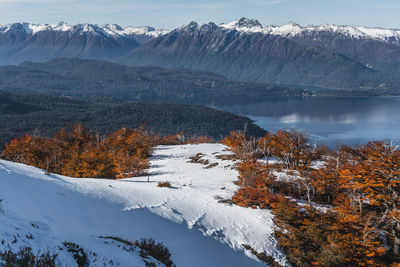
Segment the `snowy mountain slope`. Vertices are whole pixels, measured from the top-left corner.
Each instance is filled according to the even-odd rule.
[[[135,49],[120,59],[121,63],[137,66],[156,66],[166,68],[186,68],[194,70],[210,71],[235,80],[271,84],[291,85],[350,90],[370,90],[375,91],[398,90],[400,82],[400,44],[400,30],[384,30],[346,26],[324,25],[318,26],[302,27],[294,23],[281,26],[271,26],[263,27],[257,20],[242,18],[232,22],[218,25],[212,22],[202,25],[195,22],[190,23],[152,40]]]
[[[58,253],[57,261],[60,266],[77,266],[73,257],[63,246],[63,242],[73,242],[84,248],[85,253],[89,256],[90,266],[111,266],[111,260],[115,265],[128,266],[145,266],[139,254],[139,249],[131,252],[125,250],[117,244],[104,240],[98,237],[109,235],[122,236],[131,240],[139,236],[150,236],[151,229],[155,227],[158,218],[147,212],[141,211],[135,215],[118,212],[118,206],[108,204],[106,201],[91,198],[67,189],[63,186],[56,184],[54,178],[44,176],[42,171],[22,165],[0,162],[0,194],[3,201],[0,216],[0,250],[6,249],[9,244],[14,251],[22,247],[28,246],[32,247],[35,254],[39,251],[44,252],[48,250],[52,253]],[[143,220],[154,221],[145,228],[138,228],[137,224],[143,224]],[[158,221],[158,225],[162,225],[163,221]]]
[[[201,144],[203,145],[162,146],[155,149],[149,176],[122,180],[75,179],[56,175],[44,176],[43,171],[32,167],[8,162],[0,161],[0,199],[4,199],[3,204],[4,213],[0,215],[0,235],[11,242],[18,233],[20,237],[14,247],[28,241],[34,248],[48,247],[50,250],[66,240],[80,244],[85,250],[97,253],[97,260],[105,262],[111,260],[123,264],[129,260],[141,263],[141,259],[135,254],[127,254],[111,244],[104,244],[104,240],[99,240],[98,236],[117,236],[131,240],[149,237],[162,242],[170,249],[173,261],[179,266],[266,266],[254,260],[254,256],[243,254],[243,244],[249,245],[272,256],[283,265],[286,258],[279,249],[273,235],[272,215],[269,211],[248,209],[217,202],[220,199],[231,197],[236,187],[232,182],[237,179],[237,173],[232,168],[232,162],[216,159],[217,155],[226,154],[226,146],[215,144]],[[188,162],[189,158],[198,153],[203,153],[208,161],[209,168],[201,164]],[[171,181],[173,188],[160,188],[156,185],[161,181]],[[71,264],[71,257],[61,252],[60,259]],[[25,238],[31,232],[33,239]],[[219,163],[212,167],[211,163]],[[32,227],[32,223],[38,227]]]
[[[252,20],[245,18],[240,19],[229,23],[219,25],[220,28],[230,31],[237,31],[244,35],[259,34],[266,36],[277,36],[289,39],[303,46],[320,48],[333,53],[343,55],[374,70],[391,74],[397,77],[400,70],[400,29],[390,29],[367,27],[363,27],[344,25],[325,24],[316,26],[312,25],[303,27],[293,22],[279,26],[275,25],[271,25],[263,27],[257,20]]]
[[[158,30],[151,27],[129,27],[123,28],[114,24],[110,24],[102,26],[94,24],[82,24],[72,25],[63,22],[53,25],[45,24],[17,23],[0,26],[0,65],[17,64],[27,61],[43,62],[57,57],[103,59],[113,60],[131,51],[146,42],[167,32],[164,30]]]
[[[17,23],[0,26],[0,34],[3,34],[13,30],[17,25],[21,25],[26,34],[30,35],[34,35],[41,32],[52,32],[50,31],[59,32],[78,33],[82,34],[86,32],[96,33],[97,34],[115,37],[116,38],[123,37],[130,38],[135,35],[145,35],[154,38],[167,33],[170,31],[161,29],[156,29],[152,27],[146,26],[137,27],[129,26],[123,28],[116,24],[96,25],[98,24],[81,24],[71,25],[67,23],[63,22],[56,24],[41,24],[29,23],[23,22],[25,23]]]
[[[276,35],[293,38],[297,36],[314,34],[317,32],[331,32],[329,33],[345,36],[350,38],[367,39],[376,39],[392,44],[400,46],[400,29],[389,29],[374,27],[363,27],[344,25],[327,24],[317,25],[311,25],[303,27],[294,22],[278,26],[279,25],[270,25],[263,27],[261,23],[255,19],[241,18],[240,19],[227,23],[220,24],[219,26],[226,29],[234,29],[241,32],[257,32],[265,34]]]
[[[370,27],[343,25],[328,24],[301,26],[293,21],[283,25],[268,25],[264,27],[258,20],[245,18],[244,17],[227,23],[222,23],[217,26],[231,30],[253,33],[257,32],[265,34],[278,35],[286,37],[292,37],[309,34],[313,32],[329,32],[342,35],[353,38],[375,39],[400,46],[400,29],[391,29],[376,27]],[[73,25],[63,22],[56,24],[39,24],[23,22],[5,25],[0,25],[0,35],[13,30],[19,24],[27,35],[34,35],[41,32],[52,31],[56,32],[83,33],[88,32],[115,37],[115,38],[124,37],[130,38],[136,35],[143,35],[154,38],[167,34],[171,30],[157,29],[147,26],[140,26],[138,27],[128,26],[124,28],[116,24],[99,25],[86,23]]]
[[[137,66],[156,66],[166,68],[186,68],[196,70],[210,71],[235,80],[272,84],[312,86],[328,88],[345,89],[376,89],[386,78],[363,64],[337,53],[333,53],[324,49],[299,44],[295,41],[281,36],[264,34],[256,32],[245,33],[220,27],[213,23],[201,25],[193,22],[185,26],[150,41],[134,50],[121,60],[125,64]]]

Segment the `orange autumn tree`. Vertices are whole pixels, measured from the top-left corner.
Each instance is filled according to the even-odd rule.
[[[246,136],[244,132],[238,131],[232,131],[229,136],[228,136],[222,140],[222,143],[229,147],[232,152],[241,157],[243,154],[243,147],[244,143],[246,140]]]
[[[338,150],[336,154],[331,154],[325,157],[324,164],[318,168],[313,169],[309,173],[309,179],[315,189],[315,196],[314,201],[325,204],[332,204],[336,201],[339,194],[339,171],[342,166],[346,161],[346,154]]]
[[[118,173],[116,178],[121,178],[141,175],[145,169],[149,167],[149,157],[151,153],[151,146],[152,140],[143,127],[138,128],[140,129],[134,130],[124,128],[109,135],[104,143],[112,157]]]
[[[5,149],[2,154],[2,158],[10,161],[22,163],[30,165],[36,165],[38,160],[36,154],[34,150],[34,145],[33,145],[36,141],[34,137],[29,134],[25,134],[25,135],[17,139],[12,140],[9,144],[7,144]]]
[[[367,262],[363,265],[368,265],[377,257],[381,255],[385,252],[387,245],[383,242],[386,238],[390,243],[390,249],[389,254],[399,261],[400,237],[400,219],[399,215],[400,207],[400,152],[396,146],[379,141],[370,143],[363,147],[359,147],[353,151],[351,160],[340,170],[340,188],[343,193],[337,204],[337,211],[342,217],[343,223],[351,223],[352,228],[362,228],[361,234],[356,241],[361,247],[362,253]]]
[[[186,137],[184,133],[182,132],[178,132],[180,133],[172,134],[171,134],[167,136],[157,136],[153,137],[154,139],[155,144],[160,145],[174,145],[185,144],[186,142]]]
[[[237,183],[241,188],[237,191],[233,197],[233,202],[241,206],[258,206],[262,208],[266,208],[272,203],[276,201],[276,200],[273,194],[274,185],[276,178],[269,170],[265,165],[253,158],[254,159],[247,159],[239,164],[237,168],[239,175]]]
[[[113,160],[107,152],[105,148],[101,146],[98,142],[95,135],[92,134],[80,124],[78,124],[73,127],[69,133],[68,133],[63,130],[56,134],[52,140],[61,148],[61,160],[59,163],[58,170],[60,174],[73,177],[84,177],[101,178],[99,177],[111,178],[115,178],[115,172],[113,169]],[[55,168],[54,170],[51,172],[55,172]]]
[[[122,178],[140,175],[149,167],[149,157],[151,152],[152,140],[143,127],[135,130],[127,129],[122,129],[105,137],[91,133],[78,123],[68,132],[63,129],[56,133],[53,138],[32,137],[28,134],[20,138],[14,140],[7,144],[1,155],[3,159],[35,166],[44,169],[48,172],[51,172],[73,177],[112,178]]]
[[[279,131],[275,134],[268,133],[265,137],[256,139],[235,131],[224,140],[240,161],[236,164],[239,175],[237,183],[240,187],[233,196],[233,203],[246,207],[271,209],[275,216],[274,220],[277,226],[276,236],[292,265],[297,266],[398,266],[400,259],[399,255],[400,233],[400,213],[399,209],[400,193],[400,153],[398,147],[384,142],[372,142],[365,146],[355,147],[341,147],[334,153],[322,148],[310,146],[305,135],[294,132]],[[284,171],[281,166],[286,167],[286,173],[295,175],[286,180],[277,179],[271,174]],[[306,194],[309,205],[297,206]],[[314,207],[319,203],[329,205],[320,210]],[[281,160],[276,163],[267,164],[269,158]],[[312,188],[312,196],[308,191]],[[262,157],[266,161],[259,161]]]

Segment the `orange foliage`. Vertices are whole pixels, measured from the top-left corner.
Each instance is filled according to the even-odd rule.
[[[374,258],[381,255],[386,252],[386,246],[378,236],[384,234],[390,240],[392,249],[391,253],[399,260],[400,254],[400,221],[398,215],[400,207],[399,195],[400,193],[400,152],[396,147],[380,142],[372,142],[363,147],[359,147],[351,151],[351,159],[339,171],[340,176],[339,183],[342,194],[338,199],[336,209],[343,223],[349,224],[358,231],[357,239],[353,242],[359,246],[365,258],[370,259],[363,265],[369,265],[373,262]]]
[[[232,131],[229,136],[228,136],[224,139],[223,139],[222,143],[231,148],[234,149],[237,147],[241,146],[244,141],[246,140],[245,135],[243,132],[237,131]]]
[[[168,136],[159,136],[155,138],[155,142],[159,145],[175,145],[184,144],[186,139],[184,134],[182,133],[178,133],[176,134],[172,134]]]
[[[237,168],[239,175],[237,184],[243,187],[249,186],[259,188],[264,188],[273,183],[276,178],[270,173],[269,173],[267,168],[261,163],[255,159],[248,159],[241,162],[240,163]]]
[[[80,124],[76,124],[69,133],[62,129],[51,138],[33,137],[28,134],[20,138],[14,140],[7,144],[1,155],[3,159],[35,166],[44,169],[48,172],[51,172],[73,177],[112,178],[122,178],[141,175],[149,165],[149,156],[151,152],[152,140],[143,128],[135,130],[126,129],[122,129],[111,134],[107,137],[102,137],[91,133],[84,128]]]
[[[380,142],[373,142],[361,147],[340,147],[334,155],[324,148],[313,148],[309,145],[306,135],[297,132],[279,131],[275,134],[269,134],[259,139],[250,138],[239,132],[233,132],[223,141],[240,160],[237,168],[239,175],[237,184],[241,187],[233,196],[233,202],[241,206],[267,208],[272,209],[275,215],[275,222],[280,229],[276,233],[279,243],[284,249],[291,263],[295,266],[381,266],[399,263],[400,256],[400,152],[397,147]],[[272,173],[281,170],[280,164],[268,165],[269,158],[279,159],[284,168],[299,176],[301,179],[289,181],[277,180]],[[307,192],[308,205],[301,208],[294,202],[281,195],[297,198],[304,198],[303,192]],[[330,210],[321,212],[312,207],[311,197],[315,202],[333,204]],[[324,165],[314,169],[313,164],[320,159]],[[258,159],[263,157],[267,163],[261,163]]]
[[[267,190],[261,190],[256,188],[250,187],[244,187],[235,192],[232,201],[236,204],[243,207],[259,207],[263,209],[268,208],[274,207],[281,199],[281,195],[272,194]]]

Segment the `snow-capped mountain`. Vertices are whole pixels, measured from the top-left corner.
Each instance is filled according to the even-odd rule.
[[[284,37],[304,46],[321,48],[330,52],[342,55],[352,59],[370,68],[375,70],[389,73],[396,76],[400,73],[400,29],[390,29],[366,27],[359,27],[344,25],[322,24],[324,25],[302,27],[294,22],[279,26],[275,25],[271,25],[263,27],[258,21],[244,18],[228,23],[219,25],[219,27],[229,30],[234,30],[246,34],[258,33],[265,35],[270,35]]]
[[[239,19],[225,24],[221,24],[218,26],[228,29],[232,30],[233,29],[242,32],[264,32],[264,30],[262,24],[257,20],[255,19],[241,18]]]
[[[217,25],[211,22],[203,25],[193,22],[171,31],[155,29],[151,27],[123,27],[113,24],[101,26],[94,24],[84,24],[72,25],[61,23],[55,25],[20,23],[0,26],[0,65],[20,63],[24,61],[47,61],[56,57],[68,57],[110,60],[132,65],[145,66],[156,66],[170,68],[185,68],[210,71],[243,81],[321,87],[341,89],[356,89],[387,88],[400,84],[400,30],[362,27],[330,25],[308,26],[304,27],[292,22],[280,26],[274,25],[264,26],[255,19],[240,18],[234,21]]]
[[[56,57],[69,57],[88,58],[113,60],[150,40],[168,32],[164,30],[160,30],[150,27],[129,27],[123,28],[115,24],[110,24],[102,26],[94,24],[82,24],[72,25],[62,22],[54,25],[46,24],[18,23],[11,24],[4,26],[0,26],[0,65],[11,64],[17,64],[23,61],[46,61]]]
[[[381,52],[376,54],[361,49],[363,44],[360,45],[360,50],[354,49],[355,40],[337,35],[326,35],[320,34],[320,38],[309,38],[307,35],[304,39],[296,38],[281,34],[270,34],[258,21],[243,18],[230,23],[217,25],[213,23],[200,25],[196,22],[192,22],[155,39],[134,50],[122,60],[126,64],[146,66],[150,65],[168,68],[185,68],[215,72],[230,78],[244,81],[292,85],[312,86],[339,89],[368,89],[382,87],[386,87],[388,84],[383,74],[377,72],[379,66],[388,66],[386,58],[393,59],[393,65],[400,66],[396,61],[396,57],[381,56],[393,49],[400,52],[399,48],[381,41],[368,39],[365,43],[371,41],[374,47],[382,47]],[[353,57],[347,55],[355,50],[359,52]],[[357,60],[356,56],[365,56],[365,60]],[[282,27],[281,32],[293,32],[290,30]],[[288,27],[296,28],[294,24],[290,24]],[[318,44],[313,40],[323,40]],[[336,51],[342,49],[342,54]]]
[[[0,34],[4,34],[10,31],[15,30],[16,27],[22,29],[28,35],[34,35],[41,32],[67,32],[72,34],[77,33],[83,34],[84,33],[92,33],[105,36],[118,38],[123,37],[131,38],[137,35],[143,35],[155,38],[161,35],[169,32],[169,31],[160,29],[156,29],[152,27],[147,26],[135,27],[130,26],[123,28],[116,24],[107,24],[102,26],[95,24],[83,24],[71,25],[65,22],[61,22],[57,24],[44,24],[22,23],[8,24],[10,25],[0,26]]]
[[[362,39],[374,39],[383,41],[390,44],[400,46],[400,29],[390,29],[367,27],[357,27],[345,25],[324,24],[316,26],[312,25],[303,27],[294,22],[290,22],[287,24],[279,26],[277,25],[270,25],[263,27],[261,23],[257,20],[253,19],[242,18],[231,22],[220,24],[220,27],[228,29],[234,29],[241,32],[257,32],[265,34],[278,35],[291,38],[307,35],[315,35],[315,33],[329,33],[342,36],[342,37]]]

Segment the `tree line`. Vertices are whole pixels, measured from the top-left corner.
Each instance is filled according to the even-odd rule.
[[[5,147],[1,154],[2,159],[34,166],[42,169],[49,173],[55,173],[71,177],[90,178],[101,178],[118,179],[143,175],[150,166],[150,158],[153,147],[157,145],[171,145],[216,142],[209,136],[188,137],[182,132],[164,136],[151,134],[142,126],[136,129],[122,128],[108,135],[102,135],[98,133],[91,132],[80,124],[76,124],[68,131],[64,129],[60,129],[53,137],[43,137],[35,135],[26,134],[9,142]]]
[[[143,127],[135,130],[123,128],[105,137],[90,132],[81,125],[77,124],[68,132],[63,129],[59,130],[52,138],[48,138],[27,134],[8,143],[0,156],[6,160],[22,163],[38,167],[45,170],[49,173],[55,173],[67,176],[74,177],[109,178],[114,179],[141,175],[149,166],[149,157],[151,150],[151,139]]]
[[[380,141],[371,142],[365,145],[353,147],[343,146],[332,151],[322,146],[310,146],[307,135],[294,131],[281,131],[275,134],[269,133],[261,138],[252,138],[241,132],[232,132],[223,142],[229,146],[239,160],[237,168],[239,175],[237,183],[240,187],[233,197],[233,202],[241,206],[257,208],[267,208],[273,211],[277,228],[275,232],[276,237],[292,265],[297,266],[397,266],[400,262],[400,151],[396,145]]]

